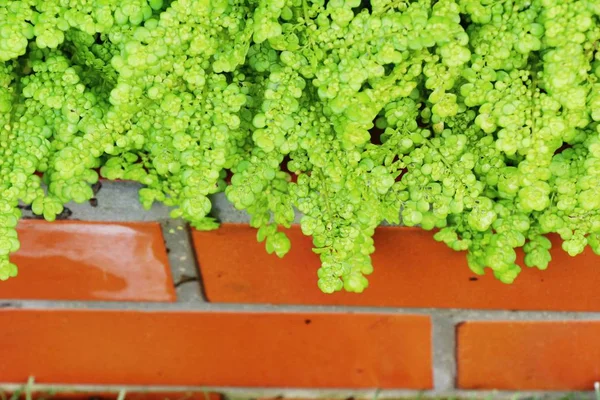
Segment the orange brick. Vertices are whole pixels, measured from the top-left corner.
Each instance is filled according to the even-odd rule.
[[[243,225],[227,224],[214,232],[192,232],[208,299],[213,302],[289,304],[329,304],[375,306],[540,310],[569,310],[592,311],[600,310],[600,296],[580,296],[573,293],[594,293],[600,283],[600,258],[589,251],[575,258],[569,256],[560,249],[560,242],[554,237],[553,261],[547,271],[525,268],[514,284],[506,285],[495,279],[488,269],[486,276],[476,276],[468,269],[465,253],[452,251],[445,244],[434,241],[432,233],[416,228],[381,227],[375,234],[376,251],[373,256],[374,272],[369,278],[370,287],[362,294],[338,293],[327,295],[320,292],[316,285],[317,279],[316,272],[320,264],[318,256],[313,253],[311,239],[303,235],[297,226],[287,231],[292,243],[292,249],[286,257],[280,259],[265,252],[263,243],[256,243],[256,230]]]
[[[286,313],[182,312],[87,311],[77,310],[46,311],[30,310],[0,310],[0,342],[2,349],[0,360],[0,381],[21,382],[33,375],[38,383],[77,383],[100,384],[234,386],[353,388],[430,388],[432,384],[431,367],[430,321],[428,317],[391,314]]]
[[[11,299],[87,300],[153,301],[174,301],[176,297],[160,225],[156,223],[112,223],[65,221],[52,222],[26,220],[19,223],[18,232],[22,247],[11,259],[19,266],[19,276],[0,283],[0,298]]]
[[[468,322],[460,325],[457,332],[458,348],[458,386],[462,389],[550,390],[593,390],[594,382],[600,379],[600,345],[598,341],[600,334],[600,321],[582,321],[580,322]]]

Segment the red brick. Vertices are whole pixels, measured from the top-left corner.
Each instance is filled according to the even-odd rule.
[[[27,220],[19,223],[18,232],[22,247],[11,259],[19,268],[19,276],[0,283],[0,298],[11,299],[86,300],[155,301],[174,301],[176,297],[172,281],[164,242],[159,224],[142,222],[130,223],[111,223],[68,221],[51,222]]]
[[[594,382],[600,380],[600,346],[597,341],[600,336],[600,321],[591,321],[569,322],[468,322],[460,325],[457,332],[458,348],[458,386],[462,389],[547,390],[593,390]]]
[[[316,284],[319,259],[312,251],[311,239],[303,235],[298,227],[287,230],[293,244],[290,252],[283,260],[265,252],[263,243],[256,243],[256,230],[243,225],[225,224],[219,230],[207,232],[192,232],[208,299],[213,302],[290,304],[333,304],[373,306],[540,310],[567,310],[600,311],[600,296],[580,296],[579,293],[594,293],[600,283],[600,258],[590,251],[573,258],[560,249],[560,241],[553,237],[552,262],[547,271],[525,268],[513,285],[502,284],[488,270],[485,276],[476,276],[468,269],[465,253],[452,251],[445,244],[434,241],[432,233],[416,228],[381,227],[375,234],[376,251],[373,256],[374,272],[369,278],[370,287],[362,294],[338,293],[327,295],[320,292]]]
[[[87,311],[77,310],[44,311],[32,310],[0,310],[0,342],[3,350],[0,359],[0,381],[22,382],[33,375],[38,383],[77,383],[100,384],[299,387],[350,388],[430,388],[432,384],[431,367],[430,321],[428,317],[390,314],[182,312]]]

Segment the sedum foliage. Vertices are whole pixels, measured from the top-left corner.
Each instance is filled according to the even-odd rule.
[[[85,202],[93,196],[91,187],[100,177],[141,182],[140,200],[146,208],[158,201],[173,207],[172,217],[183,217],[199,230],[216,228],[209,195],[224,191],[234,206],[251,214],[251,224],[268,252],[282,257],[291,247],[283,229],[293,224],[295,208],[302,212],[301,229],[312,238],[322,263],[318,273],[318,288],[327,293],[343,290],[361,292],[368,286],[375,228],[384,221],[436,231],[435,238],[455,250],[466,250],[470,269],[481,275],[488,266],[499,280],[510,284],[519,274],[515,249],[524,248],[526,266],[546,269],[551,259],[548,233],[559,233],[563,249],[574,257],[588,246],[600,254],[600,113],[599,0],[14,0],[0,0],[0,281],[17,275],[17,267],[9,262],[9,254],[20,248],[15,229],[20,215],[18,202],[31,204],[33,212],[52,222],[68,201]]]

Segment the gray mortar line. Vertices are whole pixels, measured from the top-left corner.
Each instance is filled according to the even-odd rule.
[[[245,211],[236,209],[227,199],[224,193],[217,193],[209,196],[212,204],[212,207],[210,215],[217,219],[219,222],[230,223],[249,224],[250,220],[249,214]]]
[[[432,329],[432,361],[434,389],[437,393],[453,389],[456,381],[456,325],[450,318],[437,315],[431,317]]]
[[[145,210],[139,202],[138,191],[141,186],[132,182],[120,182],[102,181],[102,184],[95,197],[94,206],[88,202],[80,204],[73,202],[68,203],[65,207],[72,213],[67,219],[74,220],[97,221],[125,222],[148,221],[159,221],[169,219],[169,208],[159,203],[155,203],[150,210]],[[34,217],[33,213],[29,210],[24,210],[23,214],[25,218],[30,218]]]
[[[187,303],[203,302],[205,301],[202,291],[201,281],[195,254],[187,224],[182,219],[170,219],[162,222],[161,225],[163,236],[167,250],[169,263],[172,277],[176,289],[177,301]]]
[[[65,219],[79,220],[121,222],[146,221],[161,221],[169,219],[169,213],[173,207],[168,207],[161,203],[155,202],[150,210],[145,210],[139,202],[138,190],[144,186],[135,182],[123,181],[102,181],[101,186],[96,195],[93,202],[87,202],[80,204],[71,201],[65,206],[72,214]],[[210,215],[225,223],[233,223],[248,224],[251,218],[247,212],[236,209],[227,199],[223,192],[209,196],[212,203],[212,209]],[[30,210],[24,210],[22,215],[26,218],[37,218]],[[299,223],[302,214],[296,211],[295,223]]]
[[[365,399],[383,398],[390,399],[440,398],[499,399],[560,399],[570,395],[577,395],[579,399],[595,399],[594,393],[590,391],[552,391],[542,390],[538,391],[476,390],[468,390],[452,389],[443,391],[429,390],[389,389],[351,389],[345,388],[335,389],[307,388],[234,387],[214,386],[172,386],[150,385],[146,386],[134,385],[108,385],[40,384],[34,383],[30,387],[33,392],[46,392],[50,391],[59,392],[84,393],[114,393],[122,391],[133,393],[178,393],[195,392],[218,393],[230,398],[275,398],[279,397],[292,399],[297,398],[324,399],[346,399],[350,398]],[[0,390],[10,393],[23,388],[25,384],[11,383],[0,384]]]
[[[600,321],[600,312],[544,311],[473,310],[463,309],[409,308],[371,307],[312,305],[281,305],[259,304],[213,303],[198,301],[172,303],[162,302],[128,302],[106,301],[63,301],[3,299],[0,302],[0,310],[5,309],[74,310],[78,309],[91,310],[102,310],[152,312],[231,312],[264,313],[354,314],[373,314],[388,315],[392,314],[411,315],[421,315],[448,319],[449,323],[455,324],[468,321],[514,322],[523,321]]]
[[[236,209],[227,199],[224,193],[218,193],[208,197],[211,199],[212,205],[211,216],[215,217],[218,220],[225,223],[230,223],[249,224],[250,220],[249,214],[245,211]],[[303,214],[296,210],[295,211],[295,215],[294,224],[299,224]]]

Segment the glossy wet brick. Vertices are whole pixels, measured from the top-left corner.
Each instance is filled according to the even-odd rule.
[[[151,301],[172,301],[176,298],[161,230],[159,223],[134,222],[128,223],[111,223],[68,221],[51,222],[27,220],[19,222],[18,231],[22,248],[10,258],[19,268],[19,276],[0,283],[0,298],[7,299],[88,300]]]

